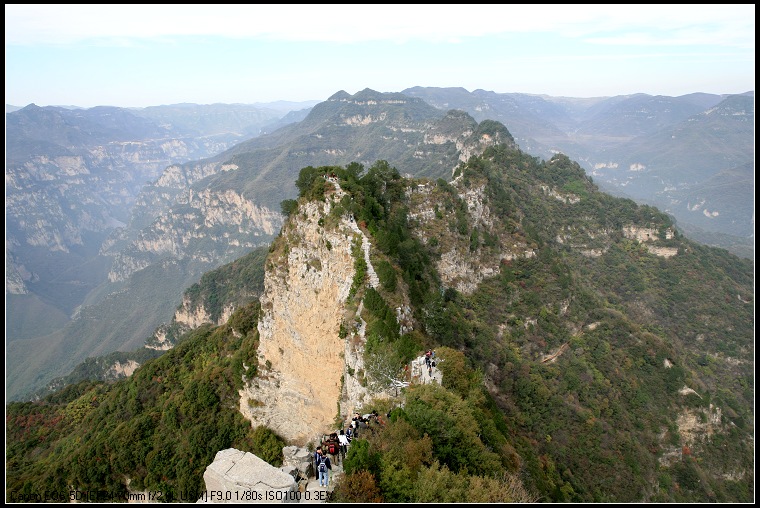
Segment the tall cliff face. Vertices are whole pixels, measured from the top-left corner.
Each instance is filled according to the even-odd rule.
[[[353,354],[340,334],[341,324],[353,320],[354,311],[346,305],[355,271],[352,245],[361,241],[348,220],[327,217],[337,195],[325,202],[312,202],[301,204],[295,217],[284,226],[281,235],[275,242],[267,264],[264,293],[261,298],[262,314],[258,327],[260,335],[259,356],[259,376],[241,392],[240,411],[256,425],[266,425],[290,441],[302,445],[332,428],[339,410],[338,403],[342,396],[347,363],[357,365],[357,359],[346,359],[346,353]]]

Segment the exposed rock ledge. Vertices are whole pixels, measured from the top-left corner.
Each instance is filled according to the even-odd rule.
[[[329,213],[330,203],[303,203],[299,210],[299,219],[290,222],[283,230],[283,240],[289,239],[286,252],[265,274],[265,290],[261,298],[262,315],[258,325],[260,335],[259,354],[259,376],[241,391],[240,411],[254,426],[265,425],[292,443],[303,445],[333,428],[338,402],[342,394],[345,369],[345,343],[338,334],[345,315],[345,305],[351,286],[354,273],[354,260],[351,249],[355,233],[345,219],[334,229],[321,227],[318,222]]]
[[[297,491],[297,484],[293,476],[269,464],[255,455],[232,448],[217,452],[214,461],[206,469],[203,475],[206,487],[206,492],[198,502],[252,503],[257,501],[269,504],[274,499],[287,499],[287,493]]]

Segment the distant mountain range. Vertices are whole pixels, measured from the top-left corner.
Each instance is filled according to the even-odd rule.
[[[160,324],[169,321],[183,290],[207,271],[272,241],[282,222],[279,203],[296,195],[295,181],[301,167],[358,163],[369,165],[382,158],[411,175],[449,180],[456,166],[496,142],[512,139],[523,151],[546,158],[560,151],[579,161],[602,188],[648,195],[636,199],[657,205],[666,198],[679,227],[696,236],[721,222],[723,230],[708,237],[746,254],[753,243],[746,224],[754,225],[754,203],[747,197],[754,167],[753,137],[753,94],[727,97],[703,94],[671,98],[644,95],[583,99],[418,87],[399,93],[381,93],[367,89],[352,95],[342,91],[313,107],[294,110],[284,116],[274,107],[266,110],[250,105],[177,105],[133,110],[110,108],[75,109],[27,107],[7,115],[6,217],[7,223],[6,298],[8,354],[14,361],[8,376],[9,394],[19,395],[69,371],[87,355],[138,348]],[[714,142],[700,146],[701,132],[719,132]],[[668,135],[682,141],[677,150],[667,144]],[[684,208],[692,223],[678,217]],[[692,160],[675,165],[670,159]]]
[[[754,249],[754,186],[749,186],[747,169],[754,169],[754,91],[739,95],[690,94],[678,97],[652,96],[644,94],[606,98],[579,99],[518,94],[502,94],[480,90],[469,92],[461,88],[431,88],[416,87],[404,90],[404,94],[422,98],[440,109],[458,108],[468,112],[477,120],[488,118],[500,121],[508,127],[523,150],[546,159],[559,151],[580,162],[604,191],[652,204],[674,216],[679,226],[697,239],[710,243],[704,233],[720,233],[727,236],[718,244],[746,257],[752,257]]]
[[[283,462],[284,446],[313,448],[336,428],[345,428],[354,413],[378,411],[383,423],[360,429],[332,482],[339,502],[513,502],[640,503],[751,502],[754,496],[754,262],[685,238],[673,226],[672,218],[655,208],[601,192],[578,163],[560,153],[545,161],[519,150],[505,125],[452,111],[428,118],[429,106],[417,100],[366,92],[357,97],[342,95],[314,108],[313,130],[292,138],[296,144],[314,140],[312,157],[323,157],[324,150],[378,150],[372,137],[431,177],[411,180],[386,162],[304,167],[293,176],[297,194],[285,204],[287,216],[273,241],[199,277],[183,294],[171,325],[159,327],[142,352],[87,359],[68,377],[49,384],[58,391],[37,402],[11,402],[6,407],[6,496],[12,501],[34,499],[33,487],[59,497],[61,485],[115,499],[146,499],[140,492],[161,492],[162,501],[194,500],[213,488],[208,469],[229,470],[214,457],[230,448],[254,454],[277,467],[310,469],[307,451],[296,464]],[[162,302],[158,291],[231,245],[252,242],[260,230],[239,218],[263,207],[250,201],[245,178],[256,178],[254,160],[284,179],[268,158],[311,160],[298,150],[255,148],[201,164],[213,175],[191,183],[131,245],[163,247],[163,256],[129,275],[121,292],[83,310],[70,342],[49,346],[59,363],[69,360],[67,348],[91,352],[104,340],[92,331],[127,333],[143,325]],[[8,368],[39,372],[39,359],[7,355]],[[422,368],[422,353],[435,349],[435,371]],[[451,164],[467,150],[471,156],[446,179]]]
[[[456,166],[486,146],[512,137],[486,122],[476,123],[467,113],[440,111],[421,100],[400,94],[383,94],[367,89],[352,96],[342,91],[314,107],[303,121],[286,126],[270,134],[241,143],[213,157],[194,162],[171,165],[134,198],[130,219],[122,218],[123,227],[111,228],[109,238],[92,244],[100,252],[88,254],[99,262],[99,285],[84,285],[72,277],[70,285],[83,288],[77,299],[47,292],[43,296],[69,312],[77,312],[77,318],[62,328],[63,315],[48,324],[53,334],[25,335],[32,318],[26,313],[44,308],[46,299],[22,293],[24,289],[42,287],[56,276],[52,272],[36,281],[34,276],[46,267],[42,255],[25,256],[20,246],[30,243],[21,237],[11,251],[18,289],[9,304],[17,308],[15,323],[8,328],[16,335],[9,339],[8,353],[13,360],[8,379],[9,393],[15,394],[68,372],[88,355],[139,347],[160,324],[169,320],[183,290],[208,270],[241,256],[255,247],[269,244],[282,224],[280,201],[297,195],[293,182],[303,166],[345,164],[353,161],[370,164],[381,158],[421,175],[449,178]],[[40,259],[36,272],[26,259]],[[34,210],[48,210],[43,201]],[[19,185],[18,195],[29,194]],[[18,174],[28,173],[19,164]],[[22,215],[21,199],[16,214]],[[39,247],[40,254],[52,243]],[[99,188],[91,183],[86,189]]]
[[[285,103],[269,109],[247,105],[175,105],[136,110],[108,107],[90,108],[38,107],[32,104],[23,108],[6,107],[11,113],[6,114],[6,315],[11,316],[6,322],[6,336],[8,341],[43,337],[60,331],[88,298],[97,298],[92,292],[107,280],[111,259],[98,253],[104,242],[115,229],[127,224],[136,199],[143,186],[160,175],[167,166],[216,154],[245,139],[252,137],[274,122],[283,122]],[[24,348],[45,349],[46,340],[42,340],[37,347],[25,342]],[[169,302],[163,310],[169,313],[175,304]],[[293,103],[294,107],[308,107],[308,103]],[[152,333],[153,327],[147,326],[145,334]]]

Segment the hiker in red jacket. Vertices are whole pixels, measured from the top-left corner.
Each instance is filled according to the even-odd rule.
[[[327,441],[323,445],[323,452],[327,451],[326,452],[333,462],[337,464],[339,463],[340,449],[340,444],[337,433],[332,433]]]

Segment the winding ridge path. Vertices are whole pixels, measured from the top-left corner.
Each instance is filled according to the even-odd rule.
[[[367,268],[367,272],[369,279],[370,286],[376,290],[379,286],[379,278],[376,273],[370,259],[370,251],[371,245],[369,240],[366,235],[357,224],[354,216],[349,216],[348,221],[350,226],[353,231],[361,235],[362,239],[362,248]],[[341,187],[337,178],[326,176],[325,179],[336,187],[336,194],[339,198],[346,194]]]

